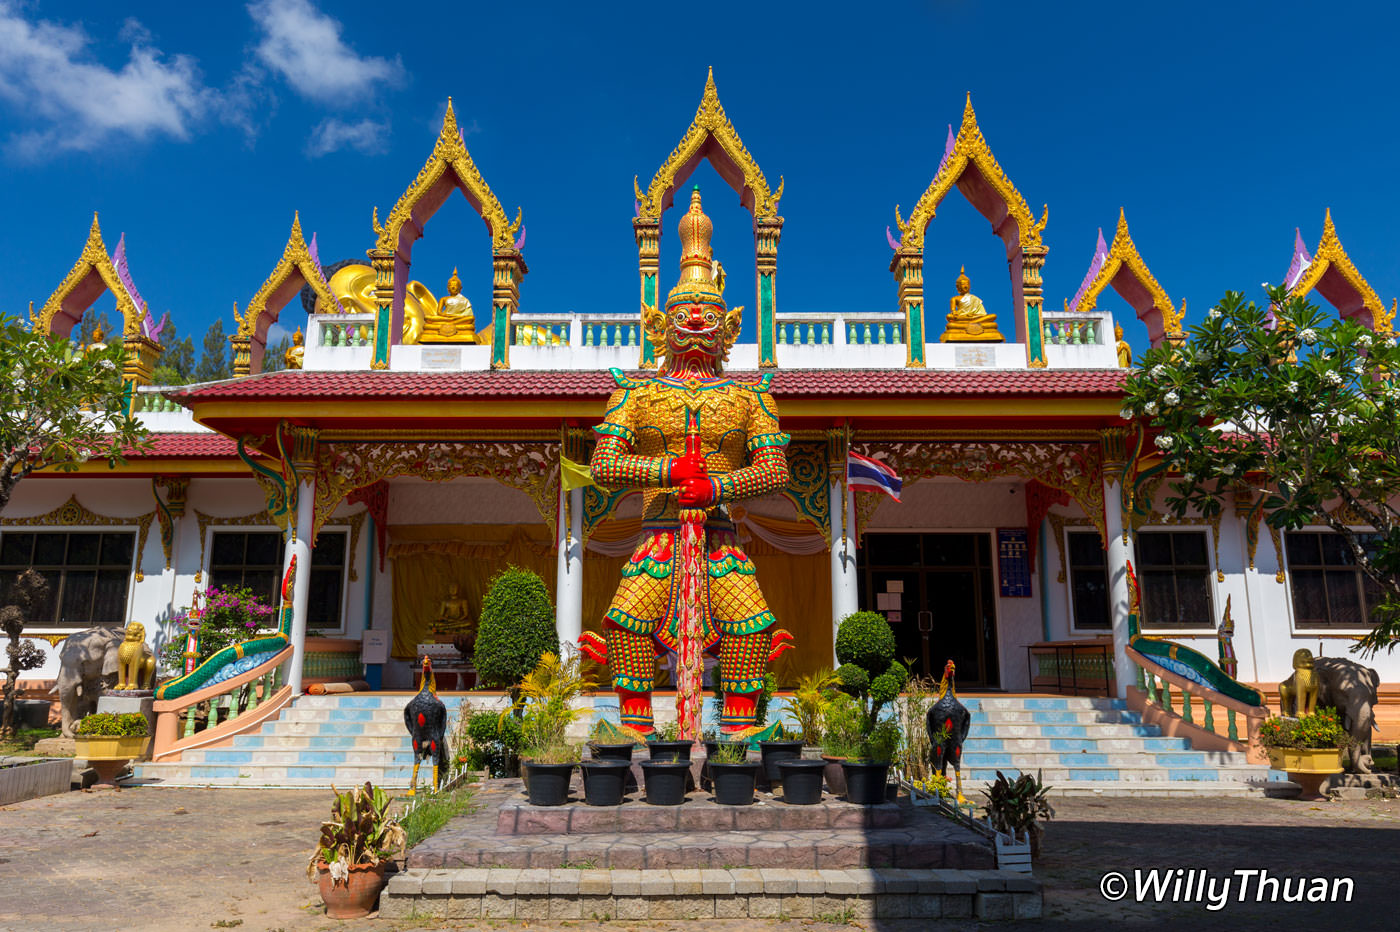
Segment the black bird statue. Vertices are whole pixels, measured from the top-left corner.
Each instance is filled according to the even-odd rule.
[[[448,751],[446,739],[447,713],[445,704],[438,698],[430,657],[425,655],[422,662],[422,687],[404,708],[404,721],[412,740],[414,760],[409,796],[415,795],[418,772],[422,760],[431,757],[433,761],[433,790],[437,790],[448,759]]]
[[[956,697],[954,684],[955,664],[950,658],[946,663],[937,698],[926,715],[926,727],[930,744],[933,771],[946,777],[947,764],[951,762],[955,772],[957,801],[961,803],[966,801],[961,789],[960,762],[963,744],[970,730],[970,712]]]

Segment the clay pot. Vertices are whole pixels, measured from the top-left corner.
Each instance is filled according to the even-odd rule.
[[[821,758],[825,764],[824,771],[824,778],[828,792],[835,796],[844,796],[846,792],[846,785],[844,771],[841,765],[845,758],[830,756],[823,754]]]
[[[364,918],[376,908],[379,895],[385,883],[384,876],[390,862],[381,860],[378,864],[357,864],[350,866],[348,881],[344,883],[332,883],[328,865],[323,861],[316,864],[319,890],[326,907],[326,915],[331,918],[340,919]]]

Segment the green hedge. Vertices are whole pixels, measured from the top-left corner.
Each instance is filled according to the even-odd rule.
[[[512,687],[536,667],[541,656],[546,653],[558,653],[560,648],[555,626],[554,608],[543,580],[534,572],[510,565],[493,578],[483,602],[475,649],[474,661],[481,686]]]

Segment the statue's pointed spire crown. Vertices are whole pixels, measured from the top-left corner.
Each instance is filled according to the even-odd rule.
[[[722,276],[714,259],[711,241],[713,230],[712,220],[703,212],[700,190],[697,184],[692,191],[689,209],[681,218],[678,230],[681,246],[680,279],[668,296],[667,307],[681,303],[708,303],[724,306],[722,294]]]

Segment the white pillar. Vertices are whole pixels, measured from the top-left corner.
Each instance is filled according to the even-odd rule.
[[[858,582],[856,572],[856,548],[853,493],[846,489],[844,497],[840,481],[832,481],[830,491],[831,513],[831,587],[833,634],[834,639],[838,622],[846,616],[858,610]]]
[[[315,476],[302,482],[298,490],[297,506],[292,527],[294,535],[287,548],[283,570],[283,579],[290,561],[294,556],[297,561],[297,571],[293,585],[292,598],[293,616],[290,635],[293,652],[286,681],[291,688],[293,697],[301,695],[307,625],[307,619],[315,497]]]
[[[565,492],[561,482],[559,517],[557,524],[557,541],[556,630],[562,646],[565,641],[577,647],[582,633],[582,548],[581,531],[582,527],[583,493],[581,489]],[[564,519],[564,497],[568,495],[569,517],[567,524]]]
[[[1103,485],[1107,540],[1107,568],[1109,576],[1116,693],[1118,698],[1125,698],[1128,685],[1136,683],[1136,666],[1127,658],[1125,649],[1128,645],[1129,631],[1130,592],[1126,565],[1133,557],[1131,544],[1125,541],[1119,484],[1109,477],[1110,471],[1106,465]]]

